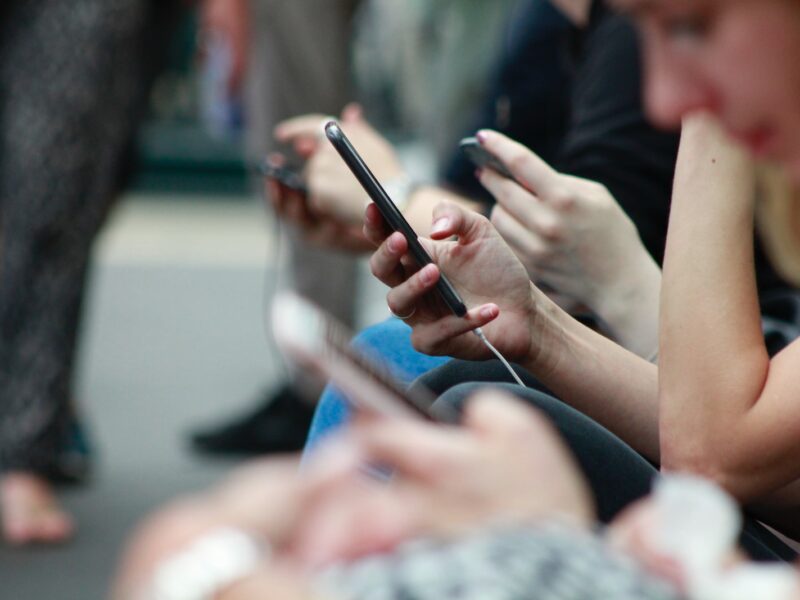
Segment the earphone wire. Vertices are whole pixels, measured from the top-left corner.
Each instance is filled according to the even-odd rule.
[[[287,267],[285,263],[285,251],[284,247],[288,242],[288,236],[284,235],[284,229],[285,225],[276,213],[272,211],[272,224],[273,234],[265,245],[265,255],[263,275],[262,298],[262,308],[261,313],[263,334],[267,345],[277,358],[276,362],[285,379],[292,377],[283,354],[276,344],[270,317],[272,304],[284,281]],[[261,186],[260,194],[266,217],[270,217],[270,202],[265,187]],[[271,260],[273,264],[273,270],[269,269]]]
[[[506,359],[494,346],[488,339],[480,327],[472,331],[497,358],[508,371],[517,384],[523,387],[526,387],[524,383]]]

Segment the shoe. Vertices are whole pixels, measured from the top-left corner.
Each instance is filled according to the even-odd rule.
[[[86,425],[74,407],[70,407],[68,421],[60,447],[53,463],[43,474],[50,483],[61,486],[81,485],[87,483],[91,478],[94,449],[91,444]]]
[[[247,456],[298,451],[303,449],[315,410],[288,384],[284,384],[277,392],[267,393],[265,398],[255,410],[224,425],[196,431],[190,435],[192,449],[205,454]]]

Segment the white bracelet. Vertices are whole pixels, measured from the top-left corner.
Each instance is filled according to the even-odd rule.
[[[692,600],[736,600],[756,598],[768,598],[776,600],[789,600],[796,597],[800,589],[800,579],[793,568],[786,564],[747,563],[729,568],[726,563],[736,544],[742,524],[742,518],[736,503],[727,493],[710,481],[686,474],[666,474],[657,479],[653,495],[656,519],[644,542],[650,545],[657,554],[671,558],[680,568],[685,578],[686,596]]]
[[[244,578],[255,571],[269,555],[269,546],[244,531],[233,528],[220,528],[211,531],[194,540],[191,544],[166,559],[157,566],[143,599],[152,600],[213,600],[216,596],[234,583]]]

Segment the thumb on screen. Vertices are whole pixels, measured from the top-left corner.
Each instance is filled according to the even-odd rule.
[[[431,231],[431,238],[435,240],[442,240],[454,236],[458,237],[460,241],[465,242],[477,239],[483,236],[489,223],[487,219],[478,213],[448,202],[441,202],[432,210],[433,223]]]

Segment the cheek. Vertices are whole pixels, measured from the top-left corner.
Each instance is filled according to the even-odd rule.
[[[800,11],[787,3],[761,0],[757,3],[742,3],[720,20],[716,33],[708,45],[703,67],[708,77],[714,81],[733,116],[742,119],[750,115],[750,125],[758,125],[758,119],[780,120],[772,124],[778,126],[789,126],[800,112]]]
[[[785,173],[794,187],[800,189],[800,147],[795,146],[780,162],[781,166],[785,169]]]
[[[719,57],[714,57],[713,62],[717,66],[710,75],[719,82],[719,87],[732,102],[739,106],[750,107],[754,111],[771,107],[771,112],[780,110],[790,104],[800,104],[800,82],[796,66],[800,64],[800,56],[791,58],[796,48],[783,45],[771,44],[757,52],[753,51],[753,47],[747,48],[736,47],[731,51]]]

